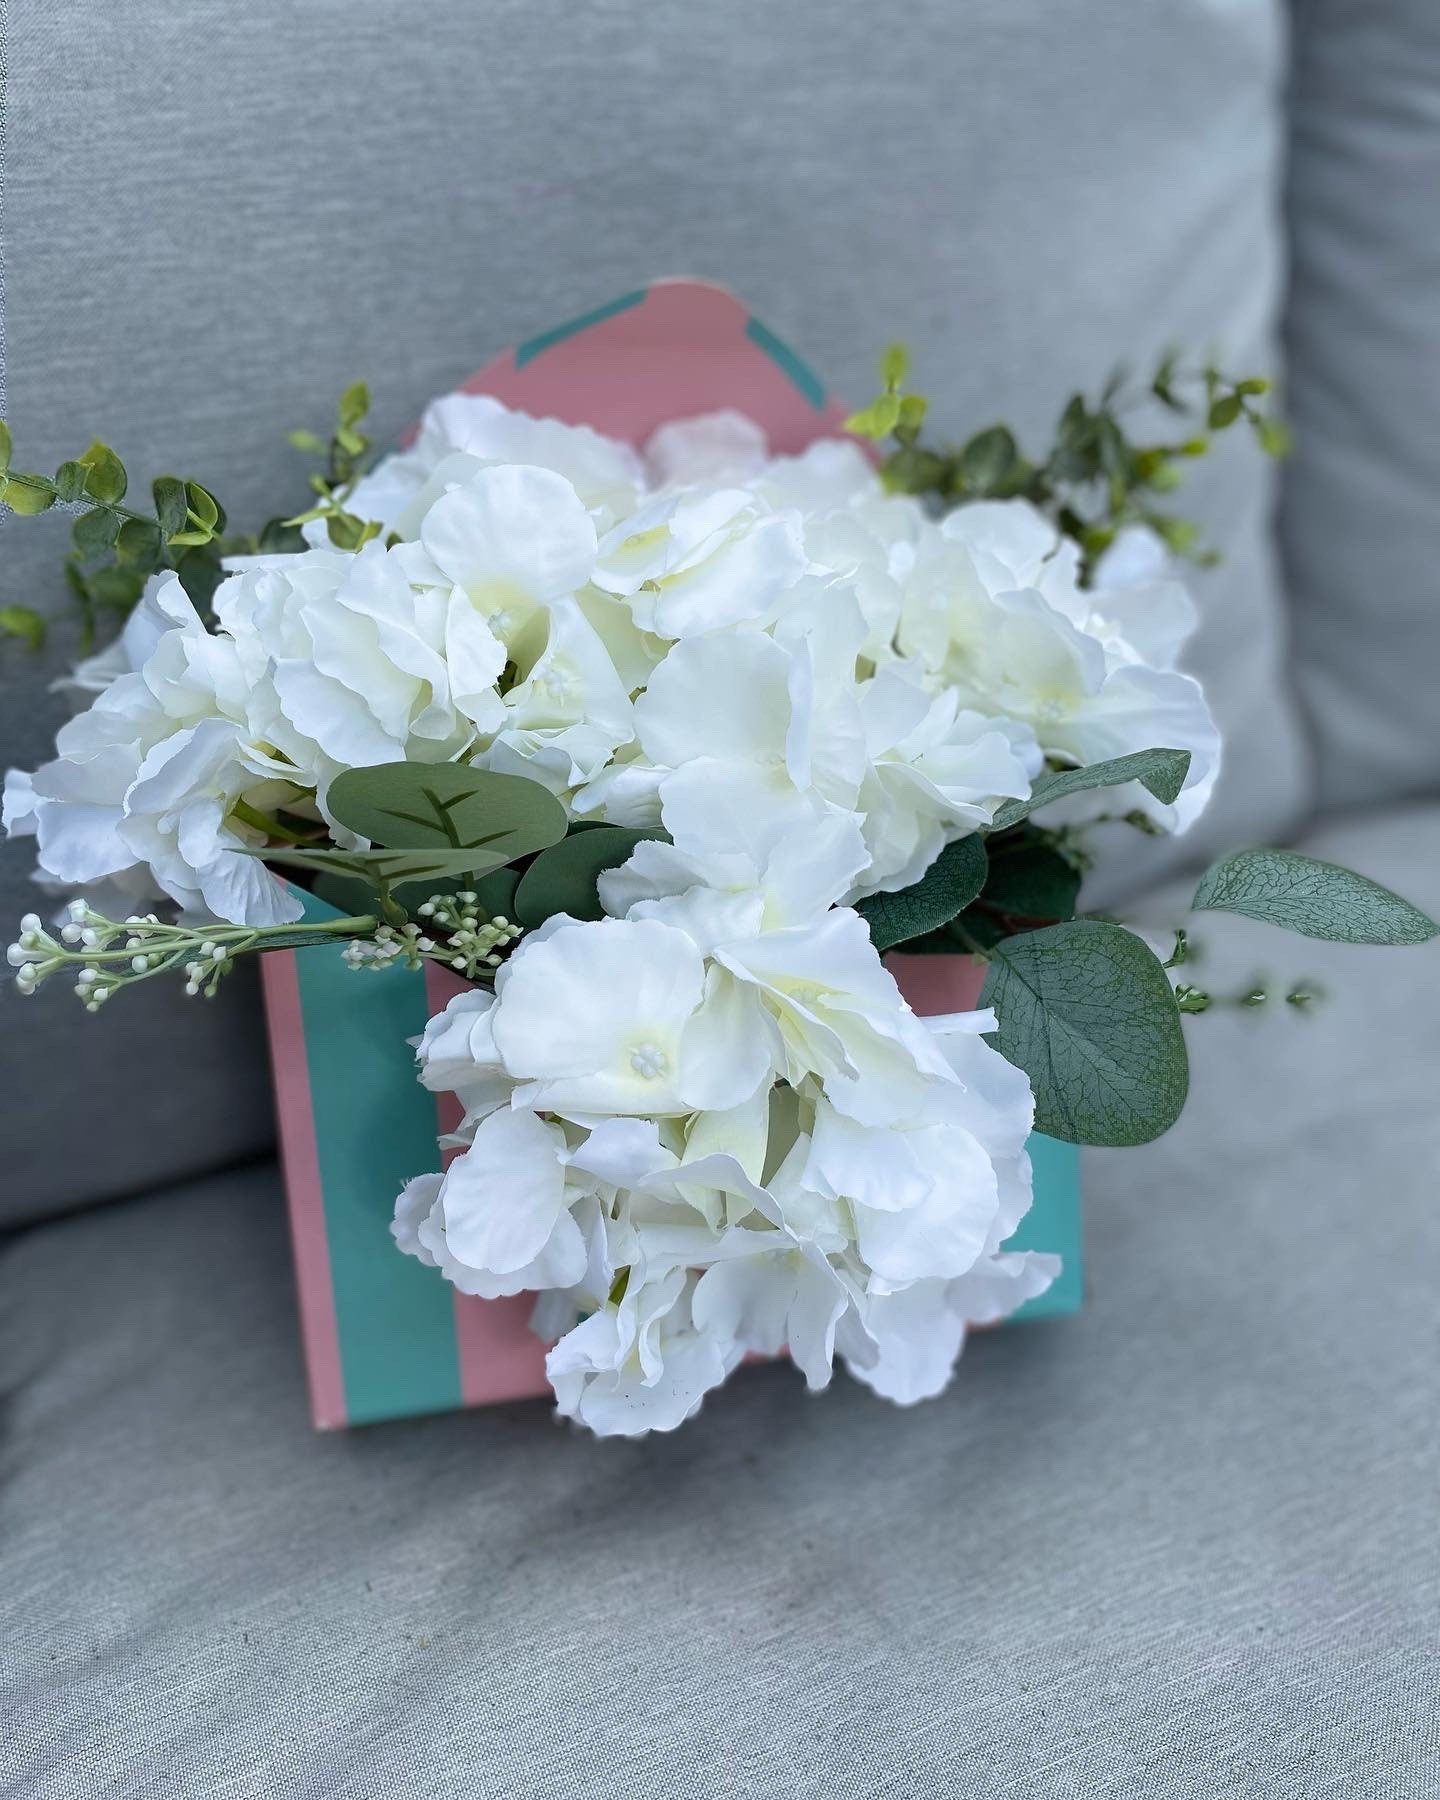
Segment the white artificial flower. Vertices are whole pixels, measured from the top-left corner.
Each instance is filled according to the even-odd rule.
[[[503,697],[503,718],[493,737],[473,761],[500,772],[526,776],[567,797],[602,773],[619,748],[635,738],[630,696],[599,633],[576,601],[565,597],[548,607],[543,646]]]
[[[798,514],[773,512],[743,488],[667,490],[644,504],[602,539],[593,578],[599,589],[627,600],[639,629],[666,639],[679,639],[746,622],[765,622],[774,616],[783,595],[806,571]]]
[[[486,466],[440,495],[426,511],[419,527],[419,541],[439,577],[460,591],[512,654],[523,652],[526,637],[548,604],[572,595],[589,581],[595,564],[597,538],[593,519],[571,484],[553,471],[529,466]]]
[[[768,461],[768,442],[765,432],[747,416],[729,409],[665,423],[654,432],[644,448],[644,464],[653,486],[696,486],[706,483],[730,486],[747,481],[763,473]]]
[[[414,537],[431,501],[486,466],[523,465],[548,470],[566,479],[603,530],[634,508],[644,485],[644,469],[632,448],[593,430],[511,410],[491,396],[460,391],[438,398],[427,408],[413,443],[405,450],[385,458],[359,480],[346,498],[347,510],[406,538]],[[306,539],[318,547],[328,542],[324,520],[305,526]]]
[[[1043,752],[1067,764],[1085,765],[1156,747],[1188,750],[1192,758],[1184,789],[1173,808],[1163,808],[1141,789],[1124,794],[1164,823],[1182,831],[1197,817],[1210,796],[1218,764],[1219,738],[1198,683],[1170,668],[1153,666],[1105,620],[1110,593],[1099,597],[1078,587],[1078,551],[1024,501],[980,503],[955,509],[920,545],[905,584],[900,633],[901,648],[920,659],[932,681],[955,687],[964,705],[1029,727]],[[1113,794],[1103,801],[1086,800],[1087,808],[1116,804]],[[1169,623],[1162,630],[1167,642],[1175,635]]]
[[[683,932],[653,920],[577,922],[562,920],[545,934],[526,938],[497,979],[497,1003],[489,1029],[505,1072],[518,1082],[517,1102],[568,1114],[680,1114],[739,1105],[771,1078],[772,1052],[758,1006],[719,970],[709,970],[694,943]]]

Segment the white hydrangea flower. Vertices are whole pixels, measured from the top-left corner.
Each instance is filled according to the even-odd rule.
[[[677,843],[642,842],[628,864],[602,878],[602,898],[616,916],[591,924],[554,918],[519,946],[489,995],[462,994],[431,1024],[418,1045],[423,1082],[462,1099],[464,1152],[444,1175],[409,1184],[397,1207],[396,1240],[474,1294],[543,1287],[535,1328],[557,1340],[546,1363],[561,1411],[601,1433],[629,1434],[678,1426],[745,1355],[788,1352],[814,1388],[827,1384],[837,1354],[881,1392],[911,1400],[944,1384],[971,1318],[990,1317],[1048,1283],[1055,1265],[1000,1250],[1029,1201],[1030,1092],[1025,1078],[982,1041],[993,1014],[958,1015],[932,1030],[906,1007],[856,914],[836,904],[868,857],[859,821],[837,812],[815,816],[805,835],[775,829],[752,813]],[[564,1266],[570,1282],[535,1278]]]

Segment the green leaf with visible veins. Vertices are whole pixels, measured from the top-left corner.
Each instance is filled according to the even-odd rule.
[[[336,847],[301,848],[276,846],[244,851],[270,864],[356,878],[375,891],[404,882],[426,882],[470,875],[477,853],[472,850],[439,851],[392,849],[347,850]]]
[[[1205,874],[1192,901],[1193,910],[1221,910],[1245,915],[1313,938],[1353,944],[1409,945],[1427,942],[1440,934],[1440,924],[1387,888],[1345,868],[1292,852],[1268,848],[1234,852],[1218,860]]]
[[[476,853],[471,864],[477,874],[496,868],[562,840],[568,823],[564,807],[549,790],[536,781],[456,764],[426,764],[401,762],[345,771],[332,782],[326,801],[335,819],[372,842],[405,849],[471,849]]]
[[[917,883],[897,892],[873,894],[857,902],[855,909],[867,922],[875,949],[883,952],[936,930],[956,917],[980,892],[986,880],[987,864],[984,840],[974,833],[947,846]]]
[[[1076,769],[1043,774],[1035,781],[1029,798],[1009,801],[998,810],[990,828],[993,833],[1009,828],[1042,806],[1074,793],[1138,781],[1155,797],[1168,805],[1176,799],[1188,773],[1191,757],[1188,751],[1158,747]]]
[[[996,1009],[998,1027],[988,1041],[1029,1076],[1035,1096],[1037,1130],[1081,1145],[1142,1145],[1164,1133],[1181,1113],[1188,1090],[1188,1060],[1177,1006],[1164,968],[1142,940],[1119,926],[1090,921],[1074,921],[1007,939],[996,946],[979,1003]]]

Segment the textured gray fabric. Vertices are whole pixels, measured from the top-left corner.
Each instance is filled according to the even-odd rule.
[[[1440,712],[1435,687],[1440,661],[1440,38],[1440,9],[1433,0],[1388,0],[1378,7],[1349,0],[1302,0],[1296,9],[1290,206],[1294,281],[1286,332],[1297,446],[1281,520],[1300,680],[1316,736],[1322,801],[1336,806],[1440,790]]]
[[[138,478],[170,464],[211,481],[239,519],[258,519],[294,500],[299,470],[283,428],[324,422],[342,384],[363,373],[374,382],[380,433],[395,434],[427,399],[503,346],[665,273],[694,272],[728,281],[843,392],[865,394],[882,340],[909,338],[942,425],[975,425],[1002,413],[1041,433],[1074,383],[1097,384],[1119,358],[1147,359],[1167,341],[1221,346],[1238,365],[1267,364],[1281,253],[1276,219],[1283,42],[1275,0],[1089,0],[915,0],[903,9],[733,0],[722,6],[435,0],[420,9],[383,0],[134,0],[126,6],[11,0],[5,213],[9,410],[23,458],[49,467],[97,431],[116,442]],[[233,997],[207,1016],[171,991],[118,1004],[99,1033],[54,995],[16,1013],[0,994],[0,1077],[27,1120],[0,1213],[31,1213],[212,1166],[264,1142],[270,1131],[251,1014]],[[1238,443],[1197,476],[1193,500],[1228,553],[1225,569],[1203,581],[1206,624],[1196,654],[1229,739],[1229,775],[1204,843],[1281,832],[1303,803],[1297,737],[1278,674],[1280,623],[1267,526],[1270,474]],[[60,707],[39,689],[69,650],[62,631],[43,666],[0,652],[0,755],[26,765],[43,756]],[[64,520],[3,521],[0,598],[57,607]],[[4,912],[26,904],[27,849],[5,852]],[[1152,873],[1177,851],[1129,837],[1125,849]],[[85,1097],[86,1132],[76,1134],[58,1066]],[[164,1069],[163,1118],[146,1071]]]
[[[1440,945],[1400,952],[1302,946],[1242,922],[1195,921],[1215,986],[1241,986],[1259,968],[1324,976],[1333,998],[1314,1020],[1240,1012],[1190,1021],[1196,1076],[1191,1112],[1167,1141],[1088,1159],[1091,1302],[1082,1317],[983,1336],[942,1401],[902,1413],[844,1381],[816,1400],[781,1366],[745,1371],[675,1438],[601,1444],[552,1425],[540,1403],[326,1437],[307,1431],[278,1191],[263,1170],[32,1228],[0,1260],[0,1365],[7,1377],[2,1460],[4,1800],[284,1800],[427,1795],[461,1800],[950,1799],[960,1795],[1128,1800],[1429,1800],[1440,1787],[1435,1344]],[[1314,843],[1440,907],[1440,809],[1333,832]]]

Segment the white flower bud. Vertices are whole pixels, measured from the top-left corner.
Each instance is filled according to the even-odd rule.
[[[38,915],[30,911],[21,917],[20,926],[22,933],[31,934],[39,934],[43,929],[42,922]]]

